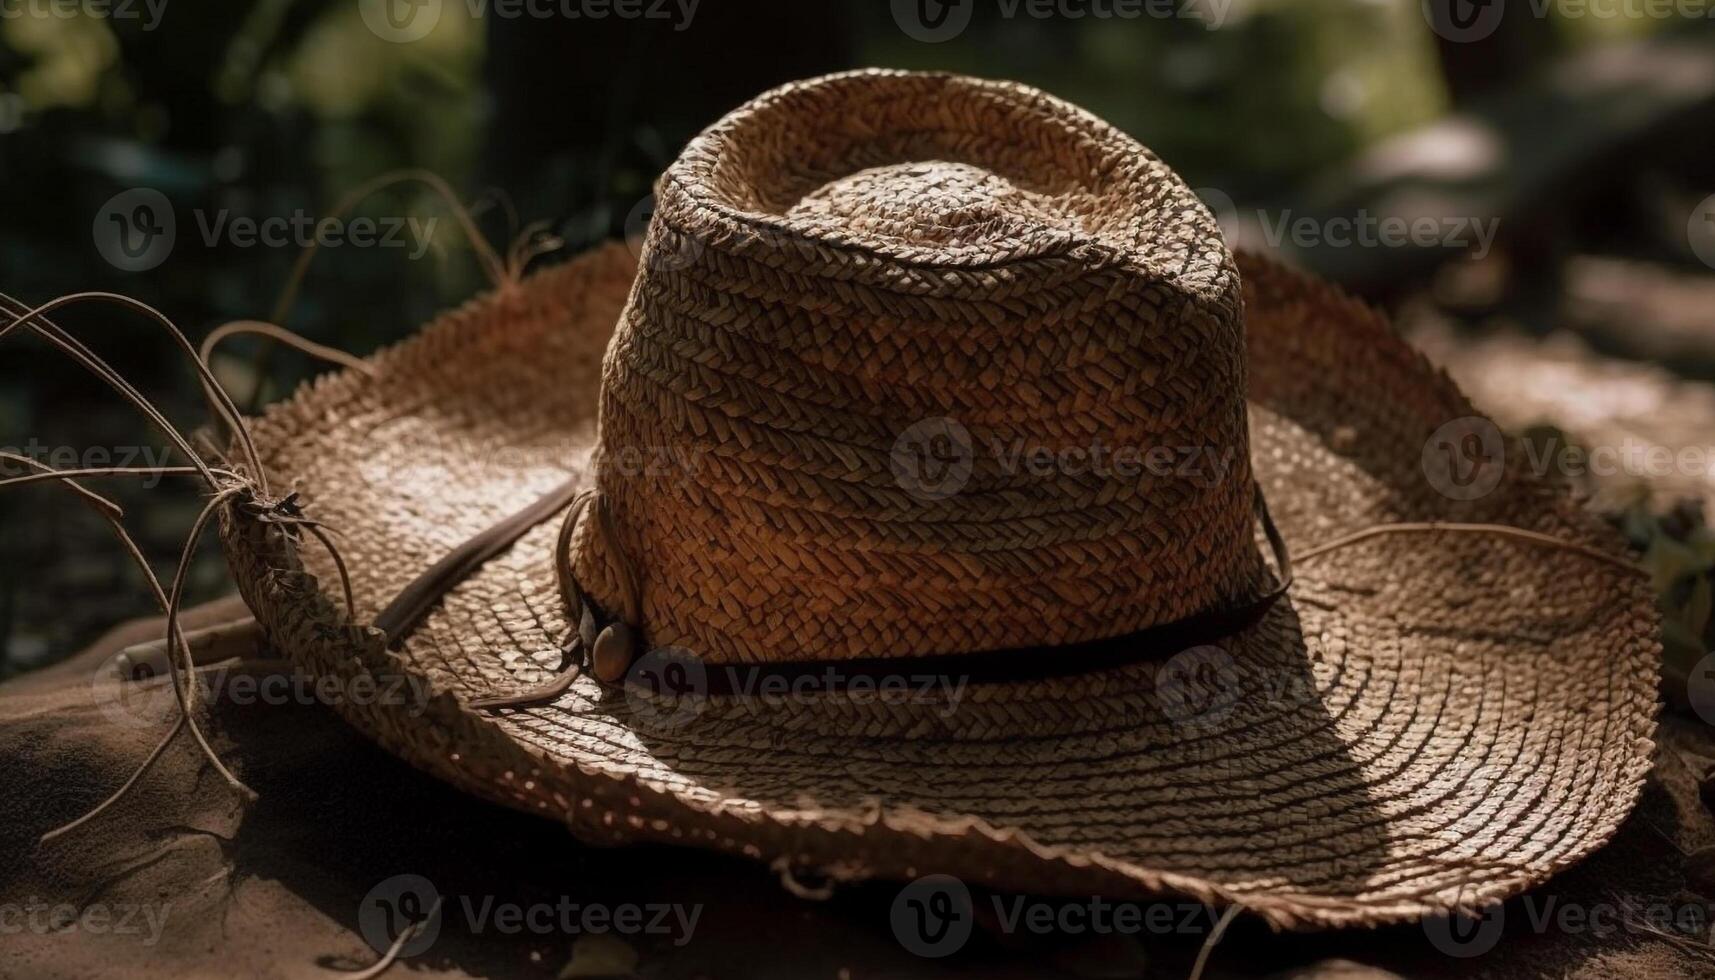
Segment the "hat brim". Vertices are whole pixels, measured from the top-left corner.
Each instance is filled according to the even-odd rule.
[[[1043,893],[1139,897],[1166,891],[1241,905],[1284,927],[1373,924],[1484,904],[1530,887],[1606,842],[1632,807],[1650,762],[1658,652],[1653,598],[1641,579],[1581,555],[1480,535],[1380,535],[1300,568],[1291,593],[1258,625],[1206,647],[1088,676],[937,690],[906,676],[885,690],[662,702],[579,678],[555,704],[522,710],[472,711],[469,701],[533,688],[561,667],[559,645],[568,628],[553,570],[554,520],[536,529],[462,583],[392,651],[377,630],[349,623],[326,555],[235,511],[223,523],[223,539],[242,592],[275,643],[307,670],[341,676],[408,676],[428,686],[430,699],[344,699],[341,714],[399,756],[476,794],[560,820],[585,839],[689,843],[846,878],[951,873],[973,883]],[[602,353],[636,273],[632,252],[616,242],[470,304],[371,360],[372,378],[348,372],[319,379],[254,422],[253,433],[274,484],[299,491],[307,514],[337,530],[362,622],[450,549],[590,466]],[[1620,555],[1617,538],[1513,457],[1494,490],[1466,501],[1437,491],[1423,469],[1424,441],[1447,421],[1476,415],[1463,396],[1364,305],[1267,261],[1244,256],[1254,469],[1285,539],[1299,549],[1385,521],[1505,522]],[[667,456],[661,478],[695,478]]]

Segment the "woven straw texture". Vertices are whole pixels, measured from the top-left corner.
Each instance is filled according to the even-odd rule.
[[[612,244],[468,305],[372,360],[375,378],[344,373],[317,380],[253,425],[272,478],[301,492],[307,514],[339,530],[363,621],[448,550],[573,475],[594,483],[598,388],[609,457],[600,468],[604,491],[649,503],[617,514],[644,582],[645,622],[717,661],[841,651],[845,607],[786,621],[812,639],[785,638],[740,601],[774,593],[850,603],[853,633],[901,643],[956,636],[958,644],[1086,635],[1076,598],[1107,605],[1117,633],[1199,600],[1240,593],[1265,576],[1242,506],[1083,498],[1074,484],[1047,493],[1075,501],[1061,522],[1040,522],[1035,490],[1008,493],[978,463],[967,490],[996,492],[986,518],[1017,532],[998,550],[932,537],[936,501],[902,500],[871,480],[882,430],[860,406],[885,407],[888,421],[957,408],[983,425],[1079,426],[1079,405],[1134,440],[1227,434],[1246,406],[1208,386],[1248,386],[1250,463],[1287,541],[1301,548],[1385,521],[1459,520],[1513,524],[1619,554],[1615,538],[1511,454],[1497,490],[1465,503],[1436,492],[1421,469],[1423,444],[1443,422],[1475,414],[1464,398],[1364,306],[1263,260],[1227,257],[1206,214],[1154,158],[1087,116],[1019,86],[867,72],[774,93],[696,142],[665,180],[643,275],[627,248]],[[1652,599],[1643,581],[1588,558],[1488,536],[1377,536],[1300,568],[1294,589],[1262,622],[1203,651],[1218,698],[1157,662],[1080,676],[901,698],[848,692],[789,698],[650,699],[582,677],[553,705],[494,714],[467,709],[470,699],[519,692],[558,670],[567,617],[555,583],[552,521],[465,581],[394,651],[375,630],[347,622],[327,558],[234,509],[223,516],[223,540],[245,599],[285,653],[318,674],[426,678],[436,695],[428,704],[344,703],[338,710],[394,753],[479,795],[561,820],[588,840],[685,842],[848,878],[950,872],[973,882],[1040,892],[1132,896],[1168,891],[1239,903],[1281,926],[1374,924],[1506,897],[1536,883],[1605,842],[1631,807],[1649,762],[1657,650]],[[819,86],[849,89],[847,133],[878,132],[870,142],[758,144],[729,174],[710,142],[773,110],[816,114]],[[1084,160],[1089,201],[1054,180],[1011,172],[999,138],[951,126],[1027,112],[1048,111],[1042,156]],[[739,433],[693,457],[669,489],[617,483],[612,447],[719,430]],[[920,554],[943,596],[867,598],[856,584],[902,554]],[[1080,555],[1058,600],[1017,584],[1031,548]],[[1159,584],[1136,556],[1172,562],[1175,547],[1206,551],[1155,607],[1141,598]],[[754,506],[791,514],[839,499],[852,509],[835,525],[756,525]],[[973,220],[943,211],[936,233],[889,209],[902,190],[942,209],[968,198]],[[668,251],[664,240],[703,219],[702,255]],[[597,595],[609,560],[577,542]],[[983,554],[960,580],[937,555]],[[953,355],[933,343],[936,308],[946,311]],[[1119,337],[1077,312],[1108,303]],[[789,553],[811,563],[794,579],[766,557]],[[975,308],[1004,339],[976,348]],[[816,457],[817,439],[843,424],[851,437]],[[722,191],[698,205],[687,171]],[[1242,301],[1242,350],[1225,344]],[[712,535],[750,550],[705,552]],[[799,254],[776,270],[768,243]],[[745,225],[775,235],[743,245]]]
[[[851,74],[787,86],[744,106],[694,141],[661,179],[640,275],[605,366],[602,400],[602,492],[617,519],[621,546],[648,565],[640,624],[652,643],[687,647],[708,660],[807,660],[957,652],[1079,641],[1133,631],[1253,596],[1265,586],[1252,535],[1239,281],[1211,217],[1174,173],[1124,134],[1070,105],[1021,86],[944,76]],[[1013,445],[1057,457],[1096,446],[1211,450],[1235,465],[1218,480],[1122,479],[1090,467],[1008,467]],[[956,489],[899,479],[911,427],[947,418],[961,426],[949,456],[970,465]],[[579,571],[604,609],[626,608],[617,569],[593,533],[580,538]],[[696,461],[695,479],[666,479],[646,465],[665,446]]]

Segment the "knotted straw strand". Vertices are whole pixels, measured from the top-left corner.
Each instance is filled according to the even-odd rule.
[[[23,325],[81,364],[131,402],[194,464],[187,467],[97,468],[57,471],[29,458],[1,452],[0,456],[38,470],[17,478],[0,479],[0,487],[54,480],[78,493],[108,521],[148,581],[166,618],[168,671],[180,710],[178,719],[121,787],[94,809],[41,837],[43,843],[69,832],[100,815],[128,794],[181,730],[189,728],[206,758],[241,796],[252,801],[257,795],[222,763],[195,720],[195,669],[190,646],[178,624],[189,563],[197,540],[218,508],[255,487],[267,496],[267,477],[252,437],[235,402],[214,377],[210,355],[225,339],[242,334],[265,336],[329,363],[372,376],[374,368],[348,353],[310,341],[276,324],[259,321],[233,321],[219,326],[195,349],[172,319],[147,304],[119,294],[90,292],[62,296],[34,308],[0,292],[0,311],[12,314],[14,320],[0,327],[0,339]],[[223,425],[238,444],[252,473],[247,476],[208,465],[185,437],[145,396],[90,348],[53,321],[47,314],[75,303],[88,301],[116,305],[154,320],[190,357],[217,425]],[[110,500],[79,485],[76,477],[188,475],[199,475],[214,493],[199,515],[185,544],[169,595],[122,524],[123,511]],[[476,228],[470,214],[439,176],[418,170],[386,174],[367,183],[335,209],[340,214],[380,187],[407,180],[421,180],[448,201],[497,288],[514,279],[534,256],[559,245],[558,240],[538,238],[541,229],[533,225],[502,262]],[[288,511],[295,494],[256,515],[261,520],[307,531],[323,545],[337,569],[349,618],[356,621],[356,605],[347,565],[326,525]],[[319,243],[313,242],[302,252],[276,307],[276,319],[284,319],[294,304],[297,290]],[[182,663],[175,667],[175,651]]]
[[[423,184],[442,199],[454,216],[474,250],[493,288],[499,289],[516,279],[522,268],[522,264],[514,268],[499,256],[477,227],[471,211],[462,203],[449,185],[437,174],[420,168],[386,172],[371,179],[341,198],[321,221],[336,220],[348,213],[369,196],[389,187],[414,182]],[[301,250],[274,306],[270,319],[282,329],[287,322],[307,273],[320,247],[320,236],[313,236],[311,241]],[[264,388],[264,364],[260,359],[255,366],[255,384],[244,402],[255,411]],[[515,243],[513,255],[523,256],[526,252]],[[212,348],[212,344],[205,344],[205,352]]]
[[[90,811],[68,823],[45,833],[38,842],[45,843],[73,830],[94,818],[122,799],[153,765],[178,733],[188,726],[206,756],[229,783],[236,782],[214,753],[194,720],[194,684],[188,684],[172,666],[172,637],[169,633],[168,669],[180,715],[144,760],[118,790]],[[1,458],[37,469],[40,473],[79,495],[108,522],[123,547],[143,576],[164,614],[170,609],[171,601],[135,541],[124,528],[122,510],[110,500],[78,484],[69,471],[59,471],[28,457],[10,453],[0,453]],[[177,641],[181,649],[188,649],[181,632]]]

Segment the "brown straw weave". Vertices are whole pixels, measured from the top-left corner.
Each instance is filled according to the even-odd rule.
[[[574,541],[579,579],[607,611],[638,618],[648,646],[686,646],[708,664],[979,650],[1116,634],[1254,594],[1271,580],[1248,509],[1253,474],[1288,542],[1302,549],[1385,522],[1491,521],[1620,556],[1617,539],[1512,454],[1497,489],[1469,502],[1449,499],[1424,476],[1422,446],[1443,422],[1476,414],[1457,390],[1362,305],[1268,261],[1228,256],[1207,213],[1149,152],[1083,112],[1020,85],[868,71],[788,86],[745,107],[696,140],[663,179],[642,265],[613,244],[475,301],[354,371],[320,378],[252,426],[275,491],[297,490],[306,515],[337,529],[363,623],[447,552],[570,477],[600,489],[618,548],[585,525]],[[952,873],[976,883],[1048,893],[1142,896],[1167,891],[1242,905],[1281,926],[1372,924],[1496,900],[1535,884],[1604,843],[1631,807],[1648,764],[1658,649],[1648,586],[1615,564],[1498,535],[1379,534],[1302,565],[1290,593],[1257,624],[1190,653],[1082,675],[895,696],[846,690],[789,697],[653,698],[582,675],[552,704],[495,713],[469,703],[534,687],[561,669],[570,620],[555,579],[554,520],[469,576],[403,638],[348,622],[327,554],[241,509],[225,510],[222,536],[243,594],[276,644],[308,670],[342,679],[416,677],[434,692],[428,703],[341,702],[345,717],[405,759],[486,798],[562,820],[586,840],[685,842],[844,878]],[[1014,473],[995,461],[994,438],[1064,445],[1239,447],[1238,463],[1218,480]],[[954,418],[971,433],[970,477],[954,494],[911,492],[894,467],[898,436],[922,418]]]
[[[1066,643],[1133,631],[1246,599],[1267,584],[1252,532],[1239,280],[1208,211],[1162,162],[1110,126],[1067,104],[1019,86],[948,77],[851,75],[784,87],[738,110],[694,141],[661,179],[642,269],[604,367],[601,443],[609,461],[598,481],[628,555],[647,556],[641,626],[652,643],[687,647],[710,661],[839,659]],[[1122,478],[1076,466],[1045,474],[1005,463],[1014,444],[1056,455],[1093,446],[1192,449],[1234,461],[1220,479]],[[926,493],[897,474],[902,433],[945,417],[962,427],[952,453],[971,467],[957,494]],[[577,569],[604,608],[624,608],[620,574],[587,534]],[[672,479],[624,461],[651,459],[666,446],[697,461],[695,479]]]

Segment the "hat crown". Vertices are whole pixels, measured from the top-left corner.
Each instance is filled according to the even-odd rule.
[[[1254,594],[1266,575],[1253,538],[1239,278],[1210,215],[1184,184],[1145,148],[1081,110],[1024,86],[951,76],[865,71],[788,85],[740,108],[694,140],[661,179],[636,283],[603,365],[600,489],[618,540],[580,533],[573,546],[578,576],[604,609],[632,611],[651,646],[684,646],[713,661],[849,659],[1052,645],[1118,635],[1214,609]],[[636,595],[627,597],[615,546],[638,568]]]
[[[967,163],[933,160],[904,162],[874,167],[831,180],[794,203],[785,214],[799,227],[833,234],[848,233],[905,244],[954,249],[995,248],[1025,240],[1033,233],[1055,226],[1066,217],[1053,211],[1051,198],[1022,189],[1000,174]]]

